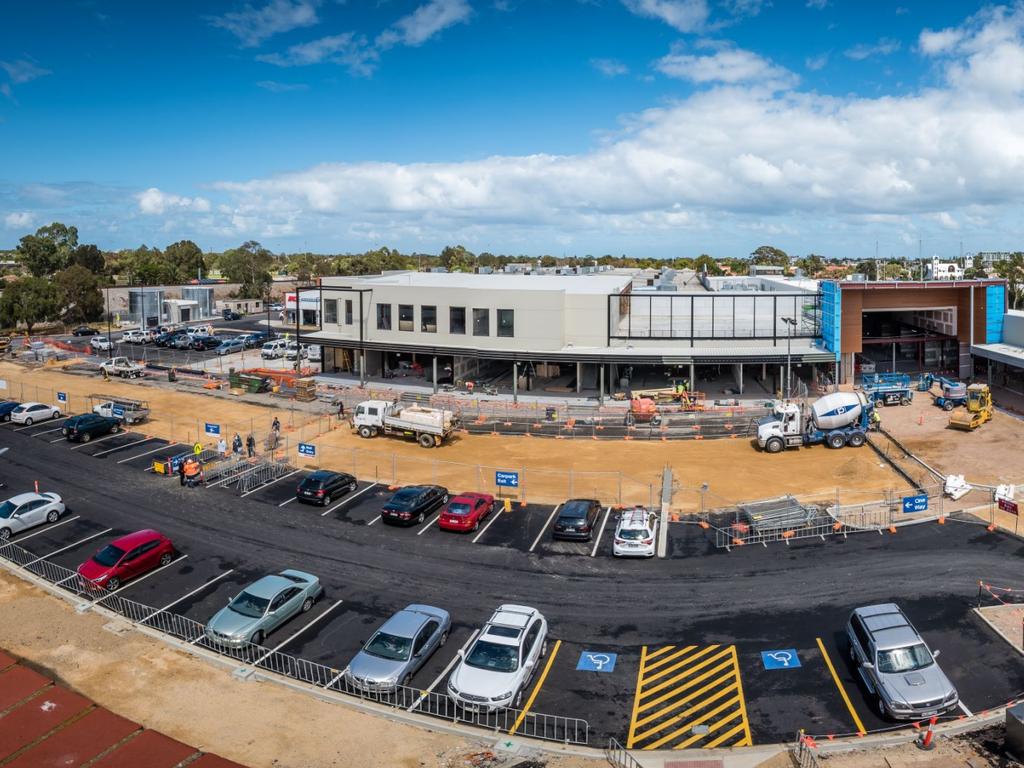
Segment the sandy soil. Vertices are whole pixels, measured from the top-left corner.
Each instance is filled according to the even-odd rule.
[[[906,744],[886,748],[831,755],[819,755],[818,759],[822,768],[994,768],[1019,768],[1022,764],[1001,754],[1003,728],[999,725],[977,733],[947,738],[935,737],[935,750],[923,751],[913,744]]]
[[[993,625],[1003,638],[1019,652],[1024,653],[1024,605],[1017,604],[987,606],[976,610]],[[995,594],[1001,594],[998,590]]]
[[[228,672],[132,630],[114,635],[105,618],[93,613],[77,615],[73,607],[0,568],[0,647],[118,714],[203,749],[256,768],[454,768],[481,764],[476,757],[494,745],[486,736],[478,742],[398,724],[267,683],[237,681]],[[583,768],[604,762],[558,757],[542,762],[551,768]],[[128,626],[120,621],[111,626]]]
[[[1024,421],[1006,413],[997,412],[992,420],[971,433],[948,428],[950,414],[935,406],[927,393],[915,393],[914,403],[906,407],[890,407],[882,410],[883,427],[898,439],[910,450],[944,474],[964,474],[967,481],[988,484],[1024,482],[1024,451],[1020,450],[1024,440]]]

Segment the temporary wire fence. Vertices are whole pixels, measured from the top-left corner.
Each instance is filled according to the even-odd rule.
[[[806,735],[801,731],[795,743],[790,749],[790,753],[796,768],[819,768],[820,764],[817,758],[816,752],[817,746],[812,737]]]
[[[90,607],[102,607],[121,616],[136,626],[147,627],[176,640],[231,658],[244,666],[296,680],[314,687],[354,697],[405,712],[421,714],[455,723],[477,726],[492,731],[576,745],[586,745],[589,741],[589,725],[586,720],[508,708],[490,711],[485,707],[475,708],[458,704],[445,693],[429,692],[402,685],[379,688],[367,684],[358,685],[340,670],[246,641],[237,642],[221,639],[200,622],[166,610],[151,607],[125,597],[118,592],[108,592],[85,580],[76,572],[39,557],[14,542],[0,542],[0,559],[47,582],[55,588],[76,596]]]
[[[604,750],[604,754],[607,761],[613,768],[643,768],[643,765],[627,751],[616,738],[610,737],[607,742]]]

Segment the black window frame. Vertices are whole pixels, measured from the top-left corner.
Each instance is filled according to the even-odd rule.
[[[413,332],[415,329],[415,305],[411,304],[398,304],[398,330],[405,332]],[[408,315],[408,319],[403,319],[403,314],[406,314],[406,310]]]
[[[457,307],[449,306],[449,334],[454,335],[466,335],[466,307],[462,306]],[[456,325],[456,313],[462,314],[458,324]]]
[[[496,310],[496,336],[500,338],[514,338],[514,327],[515,323],[514,318],[514,309],[509,308],[503,309],[500,308]],[[508,333],[503,332],[502,317],[503,313],[509,313],[511,317],[511,323],[508,327]]]
[[[377,330],[388,331],[392,331],[392,304],[388,303],[376,303],[377,325],[376,323]]]
[[[420,305],[420,331],[424,333],[437,333],[437,305]],[[432,327],[428,327],[427,318],[427,313],[429,309],[433,314],[433,320]]]
[[[323,320],[325,324],[338,324],[338,314],[337,299],[324,299],[324,316]]]
[[[472,320],[473,324],[472,335],[475,337],[490,337],[490,308],[472,308]],[[483,332],[478,332],[478,317],[484,317],[484,324]],[[483,313],[482,315],[477,313]]]
[[[344,309],[345,325],[353,325],[353,299],[345,299]]]

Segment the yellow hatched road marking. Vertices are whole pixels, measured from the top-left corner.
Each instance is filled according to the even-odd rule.
[[[677,646],[673,646],[664,646],[656,650],[648,652],[646,657],[648,660],[656,658],[664,653],[674,649]]]
[[[728,655],[728,649],[705,659],[701,662],[690,667],[674,677],[664,681],[652,688],[643,692],[645,697],[662,690],[669,685],[683,677],[690,676],[712,664],[723,657]],[[712,672],[705,672],[694,680],[696,682],[705,679]],[[646,703],[641,709],[646,708]]]
[[[686,657],[672,665],[661,669],[657,673],[647,676],[645,673],[645,683],[650,684],[675,671],[683,667],[691,664],[698,659],[716,650],[719,646],[707,646],[696,653]]]
[[[843,685],[838,676],[821,638],[816,638],[818,646],[828,668],[834,682],[838,689],[859,733],[866,733],[865,729]]]
[[[656,662],[645,665],[644,672],[645,676],[651,673],[656,669],[663,666],[673,660],[677,659],[686,654],[691,652],[696,649],[696,646],[686,646],[668,655],[660,657]]]
[[[740,706],[742,714],[745,736],[745,743],[741,741],[740,745],[753,746],[751,731],[750,733],[749,721],[746,708],[741,676],[738,661],[738,654],[734,645],[733,647],[733,660],[735,665],[737,682],[739,690]]]
[[[716,692],[711,696],[698,702],[686,710],[653,727],[652,729],[637,736],[638,741],[646,737],[662,730],[675,724],[700,711],[724,696],[736,692],[736,685],[734,683]],[[700,720],[687,722],[682,730],[686,730],[699,723]],[[738,697],[732,697],[738,701]]]
[[[534,702],[553,664],[561,645],[562,640],[558,640],[555,644],[542,673],[534,687],[532,692],[523,709],[517,718],[513,726],[509,732],[509,736],[514,735],[523,722]]]
[[[673,740],[726,710],[732,709],[726,716],[726,720],[735,719],[740,713],[734,709],[738,701],[738,697],[734,696],[722,702],[714,708],[695,719],[687,722],[680,728],[650,745],[648,749],[656,749],[668,742]],[[673,745],[672,749],[682,749],[707,737],[708,733],[697,733],[680,743]]]
[[[710,749],[717,747],[723,742],[739,733],[748,727],[745,719],[718,738],[706,745],[705,748]],[[751,746],[745,739],[730,746]]]
[[[657,710],[639,720],[637,725],[643,725],[664,716],[678,707],[686,705],[702,696],[729,679],[732,675],[723,675],[712,680],[701,688],[690,692],[681,698],[664,707]],[[671,692],[671,695],[675,695],[684,691],[692,684],[688,684],[677,690]],[[662,696],[661,701],[666,700]],[[693,681],[694,684],[699,681]]]
[[[632,748],[634,743],[634,736],[638,712],[638,708],[641,695],[641,684],[643,676],[644,666],[647,658],[648,646],[643,646],[641,650],[641,656],[638,669],[637,680],[634,698],[634,703],[631,717],[627,742],[627,749]]]

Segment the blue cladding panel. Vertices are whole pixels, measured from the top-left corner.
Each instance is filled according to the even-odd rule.
[[[838,362],[841,345],[841,290],[837,281],[821,281],[820,288],[822,296],[821,329],[822,336],[826,349],[834,353]]]
[[[1005,308],[1005,286],[1001,285],[986,286],[986,327],[985,344],[1002,343],[1003,335],[1003,320]]]

